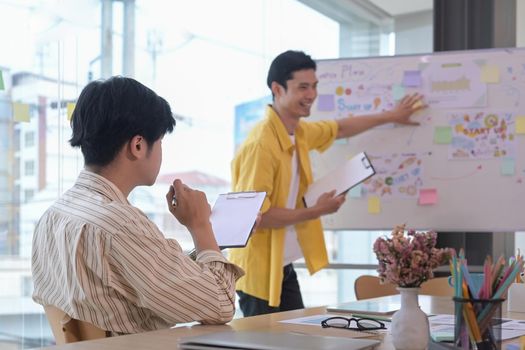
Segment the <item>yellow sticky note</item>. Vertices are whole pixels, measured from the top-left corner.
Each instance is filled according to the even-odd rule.
[[[482,67],[481,76],[481,81],[487,83],[499,83],[500,79],[500,71],[498,66],[494,65],[485,65]]]
[[[423,102],[420,100],[416,101],[412,106],[412,109],[416,109],[422,106],[423,106]]]
[[[67,120],[70,121],[71,121],[73,112],[76,105],[76,103],[68,102],[67,105]]]
[[[15,102],[12,104],[13,112],[13,117],[14,121],[21,122],[29,122],[30,120],[30,106],[27,104]]]
[[[368,198],[368,213],[373,214],[379,214],[381,211],[381,203],[379,197],[375,196],[372,196]]]
[[[518,134],[525,134],[525,116],[517,116],[516,119],[516,124],[515,133]]]

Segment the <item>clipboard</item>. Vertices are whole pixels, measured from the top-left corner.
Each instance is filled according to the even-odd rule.
[[[347,161],[342,165],[313,183],[309,186],[307,191],[303,198],[304,203],[306,207],[311,207],[315,205],[320,195],[335,189],[337,195],[345,193],[357,185],[366,180],[375,174],[375,170],[366,154],[362,152]]]
[[[246,246],[259,212],[266,196],[266,192],[254,192],[235,192],[220,194],[215,203],[212,209],[210,220],[216,239],[220,249]]]

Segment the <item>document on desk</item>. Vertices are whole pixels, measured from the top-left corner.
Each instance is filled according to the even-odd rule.
[[[327,174],[310,185],[303,199],[306,206],[311,207],[315,205],[320,195],[324,193],[336,190],[336,196],[345,193],[360,183],[366,180],[375,174],[375,171],[370,161],[364,152],[362,152],[345,162],[339,167],[333,171]]]
[[[218,244],[221,249],[233,247],[244,247],[247,243],[250,236],[259,212],[266,196],[266,192],[234,192],[232,193],[220,194],[212,209],[210,220]]]
[[[299,334],[290,332],[266,331],[231,331],[217,332],[191,337],[181,338],[179,342],[179,347],[184,350],[221,349],[240,349],[263,350],[294,350],[298,349],[305,350],[331,349],[360,350],[371,349],[381,343],[377,340],[367,339],[358,339],[345,337],[323,336],[303,334]]]

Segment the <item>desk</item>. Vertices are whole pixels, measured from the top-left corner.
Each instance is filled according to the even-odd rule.
[[[340,336],[348,336],[349,330],[327,329],[281,323],[277,321],[312,315],[326,313],[325,306],[305,309],[244,318],[234,320],[227,325],[213,326],[194,325],[137,334],[69,344],[43,348],[51,350],[119,350],[137,349],[152,350],[177,349],[178,338],[214,332],[230,330],[258,330],[279,331]],[[450,297],[436,297],[424,295],[419,295],[419,302],[423,312],[435,314],[453,314],[454,307]],[[380,350],[393,350],[389,334],[381,335],[382,343],[375,349]],[[372,299],[386,303],[394,303],[399,304],[399,295]],[[503,311],[501,316],[517,319],[525,319],[525,313],[507,313]],[[506,305],[501,309],[506,310]]]

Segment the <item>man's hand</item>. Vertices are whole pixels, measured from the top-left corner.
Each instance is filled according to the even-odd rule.
[[[211,208],[207,201],[206,196],[203,192],[191,189],[180,180],[176,179],[170,188],[166,196],[169,211],[173,214],[180,223],[185,226],[191,231],[203,226],[210,225],[209,219],[211,214]],[[172,199],[176,197],[176,201]]]
[[[332,189],[332,191],[324,193],[320,196],[317,201],[315,206],[320,212],[320,216],[337,212],[346,199],[346,195],[341,195],[335,196],[336,191]]]
[[[421,94],[415,93],[411,95],[407,95],[399,102],[395,108],[388,112],[391,122],[393,122],[404,125],[419,125],[419,122],[415,122],[410,119],[411,115],[416,112],[427,107],[427,105],[422,101],[423,97]]]

